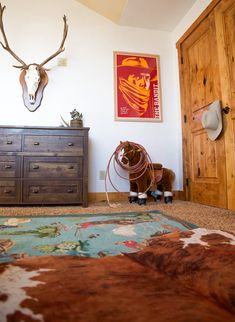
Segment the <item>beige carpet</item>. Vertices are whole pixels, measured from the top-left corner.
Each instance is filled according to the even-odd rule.
[[[146,206],[141,206],[134,204],[130,204],[127,202],[112,204],[113,207],[108,206],[106,202],[94,203],[90,203],[89,207],[85,208],[78,206],[69,206],[21,207],[0,207],[0,215],[5,216],[35,215],[53,215],[76,214],[89,214],[119,212],[145,211],[152,210],[158,210],[166,214],[171,215],[174,217],[188,221],[202,227],[213,229],[219,229],[235,233],[235,211],[231,211],[224,209],[202,205],[190,202],[174,200],[173,204],[167,205],[163,203],[157,203],[149,201]]]

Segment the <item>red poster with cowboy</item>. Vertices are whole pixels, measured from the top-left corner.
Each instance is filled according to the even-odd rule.
[[[159,60],[159,56],[129,53],[122,53],[114,52],[115,86],[115,119],[125,121],[162,121],[161,101],[160,92],[160,81]]]

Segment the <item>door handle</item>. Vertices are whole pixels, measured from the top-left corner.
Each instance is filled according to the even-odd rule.
[[[230,108],[231,107],[227,106],[223,108],[222,107],[222,111],[224,114],[228,114],[230,110]]]

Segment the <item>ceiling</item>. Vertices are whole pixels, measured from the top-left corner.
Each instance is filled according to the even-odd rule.
[[[194,4],[198,0],[127,0],[75,0],[114,22],[123,26],[128,26],[153,29],[163,31],[173,31],[176,26]]]

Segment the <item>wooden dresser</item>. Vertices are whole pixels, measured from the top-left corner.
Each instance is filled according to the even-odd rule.
[[[0,126],[0,204],[17,205],[30,205],[35,204],[39,205],[50,204],[80,204],[87,208],[88,202],[88,134],[89,128],[57,127]]]

